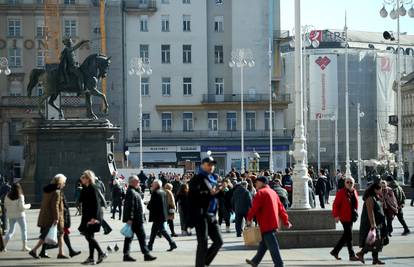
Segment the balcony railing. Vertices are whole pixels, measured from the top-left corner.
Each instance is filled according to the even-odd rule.
[[[226,131],[222,130],[218,131],[198,130],[194,131],[143,131],[143,139],[185,139],[192,138],[190,139],[199,138],[220,138],[224,139],[227,138],[231,139],[236,138],[240,138],[241,134],[240,130],[236,131]],[[261,130],[255,131],[244,131],[245,138],[269,138],[269,131]],[[289,129],[273,129],[273,138],[293,138],[293,130]],[[131,142],[139,142],[139,132],[135,131],[132,138]]]
[[[202,103],[206,103],[210,104],[217,103],[221,103],[240,102],[241,100],[241,95],[239,94],[226,94],[222,95],[208,94],[204,94],[203,97]],[[268,95],[270,94],[244,94],[244,102],[260,102],[269,101],[270,96]],[[290,98],[290,94],[281,94],[279,95],[274,95],[273,98],[273,102],[280,103],[289,103],[291,102]]]
[[[35,96],[37,97],[17,96],[3,96],[2,98],[1,96],[0,106],[11,107],[35,107],[38,105],[39,99],[41,97]],[[84,107],[85,105],[85,99],[82,97],[63,96],[61,100],[62,107]]]
[[[156,12],[157,10],[156,1],[154,0],[149,0],[145,1],[139,0],[128,0],[124,1],[124,8],[126,11],[145,12]]]

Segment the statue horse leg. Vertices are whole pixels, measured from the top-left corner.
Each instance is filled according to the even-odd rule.
[[[43,112],[42,111],[43,107],[44,109],[44,102],[47,100],[48,96],[47,94],[43,94],[43,95],[39,97],[38,106],[38,112],[42,119],[45,119],[45,116]]]
[[[54,102],[57,98],[59,94],[55,93],[56,94],[51,95],[49,100],[48,103],[55,109],[59,112],[59,119],[64,119],[64,115],[63,111],[61,107],[57,107]]]
[[[94,114],[94,113],[92,109],[92,99],[91,94],[90,92],[86,92],[85,94],[86,98],[87,110],[88,117],[95,120],[99,118]]]
[[[109,110],[109,104],[108,104],[106,96],[101,92],[97,90],[96,86],[95,88],[91,90],[91,93],[92,95],[100,97],[104,102],[105,106],[104,113],[107,114],[108,114]]]

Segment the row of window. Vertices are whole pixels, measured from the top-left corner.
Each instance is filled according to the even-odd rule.
[[[63,4],[66,5],[75,5],[77,1],[75,0],[63,0]],[[8,0],[8,4],[11,5],[16,5],[21,4],[22,0]],[[42,0],[36,0],[36,4],[40,4],[39,5],[44,3],[44,1]]]
[[[163,96],[171,96],[171,78],[169,77],[162,77],[161,80],[161,91]],[[192,94],[192,78],[190,77],[184,77],[182,81],[182,85],[183,93],[184,96],[191,96]],[[141,80],[141,95],[144,96],[149,96],[150,94],[150,81],[149,77],[142,77]],[[216,95],[223,95],[224,93],[224,80],[222,77],[219,77],[215,78],[215,87]]]
[[[22,61],[22,49],[20,48],[9,48],[8,51],[8,60],[9,66],[13,68],[17,68],[22,67],[23,62]],[[37,50],[36,53],[36,67],[41,68],[45,67],[45,61],[46,51],[44,50]]]
[[[215,16],[214,19],[214,31],[217,32],[224,32],[224,17],[222,16]],[[139,18],[140,31],[143,32],[148,32],[149,30],[149,19],[148,15],[141,15]],[[170,15],[161,15],[161,32],[170,32]],[[183,15],[182,18],[182,28],[183,32],[190,32],[191,30],[191,15]]]
[[[256,131],[256,112],[252,111],[246,111],[245,114],[245,131]],[[182,112],[183,128],[183,132],[190,132],[194,130],[194,120],[192,112]],[[219,117],[217,112],[208,112],[207,116],[208,118],[208,130],[213,132],[219,130]],[[237,131],[237,112],[227,112],[226,117],[226,131]],[[171,112],[162,112],[161,117],[162,131],[167,132],[172,131],[172,120],[173,120]],[[150,113],[142,113],[142,123],[143,131],[150,131],[151,123],[151,118]],[[265,113],[265,130],[269,130],[270,113],[267,110]],[[273,114],[273,128],[275,125],[274,112]]]
[[[22,20],[19,18],[10,18],[6,21],[8,21],[8,37],[22,37],[23,29]],[[75,19],[63,19],[63,32],[65,36],[70,36],[74,37],[77,36],[77,27],[78,29],[77,20]],[[36,22],[36,37],[38,37],[43,38],[46,32],[46,28],[44,24],[44,20],[42,19],[37,19]]]
[[[161,63],[166,64],[170,64],[171,62],[171,45],[167,44],[162,44],[161,47]],[[182,59],[183,63],[187,64],[192,63],[192,45],[188,44],[184,44],[183,46],[182,44]],[[222,45],[218,45],[214,46],[214,62],[217,64],[223,64],[224,62],[224,50]],[[140,57],[143,58],[148,59],[149,57],[149,45],[147,44],[141,44],[139,49]]]

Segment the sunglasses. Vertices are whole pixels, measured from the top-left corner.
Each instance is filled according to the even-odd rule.
[[[346,184],[353,184],[353,182],[347,181]]]

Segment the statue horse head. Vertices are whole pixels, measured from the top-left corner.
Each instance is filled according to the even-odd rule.
[[[85,76],[91,76],[96,78],[99,80],[106,77],[107,75],[108,69],[111,62],[110,59],[112,58],[101,54],[90,54],[84,61],[80,67],[81,71],[83,72]]]

